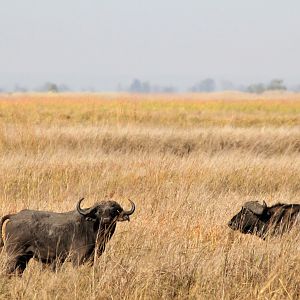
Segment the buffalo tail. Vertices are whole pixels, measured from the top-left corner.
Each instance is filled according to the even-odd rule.
[[[4,222],[10,218],[12,216],[10,215],[6,215],[2,217],[0,223],[0,248],[4,246],[4,243],[2,235],[2,229]]]

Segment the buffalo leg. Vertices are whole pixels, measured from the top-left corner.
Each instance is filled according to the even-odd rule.
[[[7,274],[11,274],[15,272],[20,275],[24,272],[25,268],[26,268],[29,261],[32,257],[33,256],[23,255],[21,256],[19,256],[9,259],[7,263],[6,272]]]

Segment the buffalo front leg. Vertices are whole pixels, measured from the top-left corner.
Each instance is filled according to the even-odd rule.
[[[10,275],[14,273],[21,275],[24,271],[29,261],[32,257],[33,256],[24,255],[20,255],[20,256],[9,258],[6,264],[6,274]]]

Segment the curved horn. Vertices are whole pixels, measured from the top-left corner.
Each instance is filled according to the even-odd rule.
[[[265,204],[261,204],[257,201],[249,201],[244,204],[244,207],[248,209],[254,213],[258,215],[264,214],[263,213],[266,207]]]
[[[81,206],[81,202],[85,199],[83,198],[81,198],[78,202],[76,208],[79,214],[83,215],[81,216],[86,216],[90,214],[93,209],[93,207],[86,210],[81,209],[80,204]]]
[[[128,200],[130,201],[131,205],[131,209],[128,211],[123,211],[123,214],[128,215],[129,215],[133,214],[135,210],[135,206],[134,202],[129,199]]]

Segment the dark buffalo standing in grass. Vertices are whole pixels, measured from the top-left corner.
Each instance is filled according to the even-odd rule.
[[[80,205],[83,199],[82,197],[79,201],[75,210],[63,213],[31,210],[23,210],[18,213],[4,216],[1,220],[0,225],[0,247],[4,245],[2,237],[2,225],[7,220],[5,231],[5,249],[8,255],[7,270],[8,274],[16,271],[21,274],[26,267],[29,260],[33,258],[50,265],[54,269],[58,263],[62,263],[67,260],[72,262],[75,266],[86,262],[93,263],[94,255],[100,256],[105,249],[106,242],[111,238],[114,233],[117,221],[129,221],[129,217],[135,210],[135,206],[133,202],[129,200],[131,203],[131,210],[125,211],[116,201],[103,201],[94,205],[87,209],[82,209]]]
[[[272,206],[268,207],[266,203],[261,204],[257,201],[250,201],[245,203],[239,213],[238,213],[229,221],[228,225],[231,229],[240,231],[246,234],[255,234],[260,237],[264,239],[269,235],[281,234],[288,231],[297,223],[300,225],[300,204],[283,204],[279,203]]]

